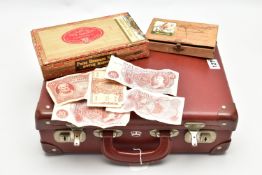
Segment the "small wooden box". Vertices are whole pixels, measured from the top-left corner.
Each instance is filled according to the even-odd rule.
[[[150,43],[149,46],[150,50],[160,51],[165,52],[193,56],[205,58],[214,58],[214,54],[216,45],[218,28],[218,25],[198,23],[188,22],[173,20],[162,19],[158,18],[154,18],[151,23],[146,35],[146,36]]]
[[[48,80],[69,74],[91,70],[98,67],[102,67],[108,64],[110,55],[115,55],[126,60],[133,60],[149,56],[148,42],[141,30],[138,27],[132,18],[127,12],[115,15],[65,24],[46,28],[34,29],[31,33],[34,46],[42,71],[45,80]]]

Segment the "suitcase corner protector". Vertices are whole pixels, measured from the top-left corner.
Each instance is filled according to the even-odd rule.
[[[63,151],[58,147],[52,144],[46,142],[42,142],[41,140],[42,149],[48,154],[52,155],[56,154],[55,155],[59,154],[63,154]]]
[[[219,107],[221,108],[219,108],[217,113],[219,117],[220,118],[224,120],[226,120],[237,121],[238,119],[238,115],[235,103],[232,103],[228,104],[224,104]]]
[[[228,140],[228,141],[221,143],[217,145],[213,148],[212,149],[210,152],[211,155],[215,155],[224,154],[229,147],[231,142],[231,140]]]

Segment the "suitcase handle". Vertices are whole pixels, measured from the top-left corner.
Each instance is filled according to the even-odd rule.
[[[139,149],[133,149],[138,152],[124,152],[116,149],[113,144],[113,131],[105,130],[103,133],[102,142],[103,140],[102,147],[102,151],[106,157],[112,160],[120,162],[137,164],[138,163],[142,164],[143,163],[148,163],[154,161],[160,160],[167,156],[169,153],[171,144],[170,137],[170,133],[165,131],[161,131],[159,138],[159,146],[154,150],[143,152]]]

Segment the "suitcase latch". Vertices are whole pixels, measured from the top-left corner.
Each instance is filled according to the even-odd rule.
[[[216,133],[214,131],[206,130],[201,130],[199,131],[198,131],[196,135],[196,139],[197,143],[202,143],[200,144],[207,143],[213,143],[216,139]],[[192,143],[192,136],[190,132],[187,132],[185,135],[185,142],[188,143]]]
[[[191,136],[191,140],[190,138],[192,146],[195,147],[198,145],[198,140],[199,142],[198,136],[199,130],[205,127],[205,124],[204,123],[196,122],[188,122],[183,125],[187,128],[190,134],[187,134]],[[186,140],[184,141],[186,141],[190,140],[188,139]]]
[[[83,142],[86,140],[86,135],[84,131],[80,129],[75,129],[71,130],[61,130],[55,131],[54,136],[55,141],[59,143],[73,143],[73,145],[77,147],[81,145],[79,144]]]

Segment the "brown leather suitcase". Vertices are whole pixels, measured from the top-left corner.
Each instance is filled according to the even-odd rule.
[[[44,83],[35,115],[36,127],[40,132],[42,148],[45,152],[53,154],[72,153],[102,153],[107,157],[115,161],[127,163],[144,163],[153,162],[162,159],[170,153],[199,153],[220,154],[225,152],[228,148],[230,144],[232,131],[236,129],[238,117],[236,108],[232,98],[219,53],[216,48],[215,55],[216,60],[211,60],[210,66],[205,59],[199,59],[194,57],[171,54],[152,51],[149,58],[133,61],[134,64],[144,68],[163,69],[167,68],[178,71],[180,74],[178,90],[178,96],[185,97],[185,103],[183,117],[183,121],[181,125],[170,125],[154,121],[144,120],[132,112],[130,121],[126,127],[113,127],[105,130],[95,127],[76,128],[68,123],[59,121],[51,121],[51,116],[53,107],[53,103],[46,90]],[[219,68],[218,63],[221,69],[212,69],[212,63],[215,68]]]

